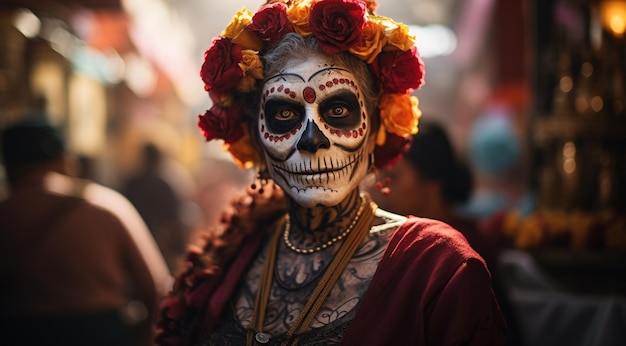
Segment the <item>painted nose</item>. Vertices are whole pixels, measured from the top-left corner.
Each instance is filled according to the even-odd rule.
[[[328,138],[324,135],[315,122],[309,121],[306,128],[303,133],[297,144],[297,149],[314,153],[321,148],[326,149],[330,148],[330,142]]]

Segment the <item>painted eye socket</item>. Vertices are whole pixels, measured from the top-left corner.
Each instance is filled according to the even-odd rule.
[[[319,108],[320,115],[328,125],[338,129],[353,129],[361,124],[361,108],[358,100],[355,94],[350,92],[345,91],[331,96],[320,103]]]
[[[264,113],[267,115],[266,120],[266,124],[268,129],[271,133],[280,134],[286,133],[293,130],[301,123],[304,112],[304,108],[301,104],[284,100],[279,98],[279,99],[269,99],[264,106]]]

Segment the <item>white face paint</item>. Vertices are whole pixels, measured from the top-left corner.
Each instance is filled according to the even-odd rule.
[[[365,101],[354,75],[343,67],[331,65],[328,59],[318,56],[288,65],[281,73],[268,79],[263,89],[258,129],[264,149],[269,172],[276,183],[300,205],[307,207],[336,205],[358,186],[368,170],[368,155],[373,149],[373,140],[368,140],[370,123],[365,107]]]

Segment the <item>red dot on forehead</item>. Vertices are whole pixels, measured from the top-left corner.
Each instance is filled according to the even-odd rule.
[[[303,96],[304,100],[308,103],[312,103],[315,102],[316,98],[316,94],[314,89],[310,87],[306,87],[303,91]]]

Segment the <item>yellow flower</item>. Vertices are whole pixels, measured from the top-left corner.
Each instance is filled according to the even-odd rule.
[[[312,33],[309,26],[309,18],[310,8],[313,0],[305,0],[301,1],[298,1],[292,4],[287,10],[287,15],[288,19],[292,24],[295,32],[299,34],[304,37],[309,37]]]
[[[399,136],[404,137],[417,133],[419,120],[422,114],[418,106],[419,101],[417,97],[404,94],[382,94],[379,105],[382,124],[388,131],[394,133]]]
[[[384,48],[385,51],[399,49],[402,51],[406,51],[414,45],[416,40],[415,36],[409,34],[409,27],[402,23],[398,23],[388,18],[384,17],[379,17],[380,22],[384,26],[385,30],[385,34],[387,39],[387,44]]]
[[[221,34],[221,36],[231,39],[233,43],[242,47],[242,49],[259,50],[264,47],[261,41],[254,33],[245,30],[245,27],[252,21],[252,13],[244,8],[243,8],[236,13],[227,27]]]
[[[254,167],[258,163],[260,162],[258,154],[251,142],[251,139],[247,128],[244,124],[244,136],[236,142],[231,144],[223,143],[223,151],[228,151],[231,155],[236,165],[241,168],[246,169]]]
[[[238,91],[244,92],[248,92],[254,90],[256,86],[256,80],[263,79],[263,65],[261,60],[258,55],[258,51],[248,50],[242,50],[242,61],[238,65],[243,72],[243,76],[239,83],[238,83],[236,87]]]
[[[349,49],[349,51],[361,59],[364,60],[369,64],[373,62],[378,54],[380,53],[387,42],[387,39],[385,35],[385,28],[377,19],[377,17],[371,17],[366,23],[361,33],[360,44]]]

